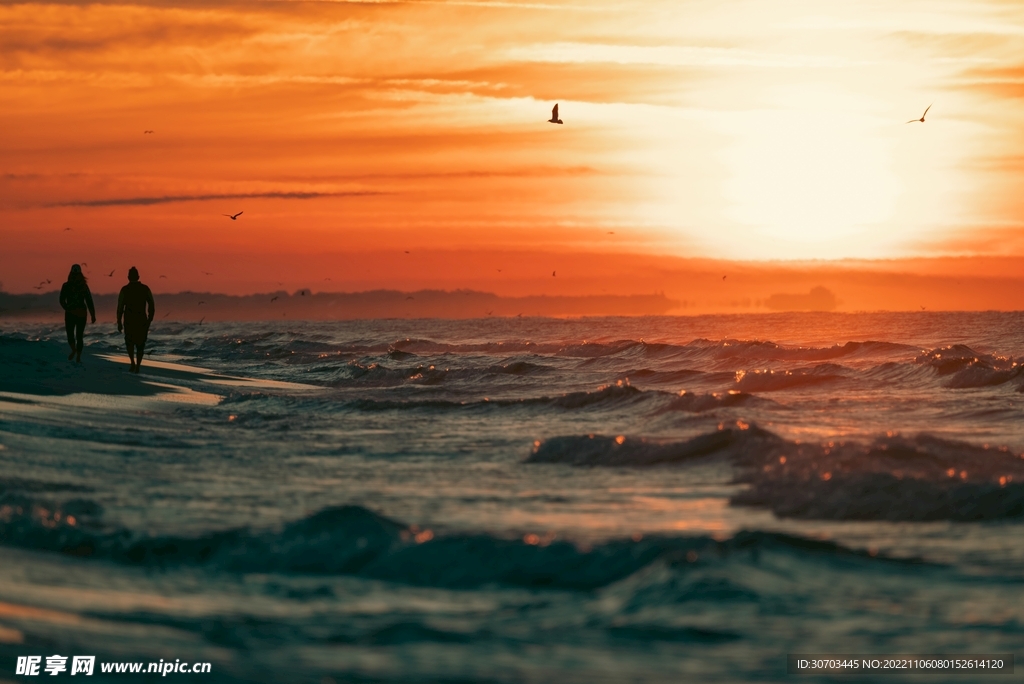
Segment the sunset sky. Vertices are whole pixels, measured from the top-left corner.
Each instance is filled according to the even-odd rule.
[[[0,7],[0,279],[7,292],[31,292],[44,278],[62,282],[71,263],[84,260],[96,291],[115,291],[133,263],[157,292],[204,289],[235,293],[281,289],[360,290],[381,287],[474,287],[504,294],[631,293],[662,289],[686,299],[685,286],[665,273],[718,272],[734,261],[740,273],[807,268],[795,291],[808,291],[826,270],[888,271],[930,278],[974,278],[981,298],[999,277],[1017,288],[1024,271],[1024,4],[979,0],[683,2],[664,0],[229,2],[6,3]],[[965,286],[935,281],[937,306]],[[786,290],[772,275],[746,297]],[[545,123],[557,101],[564,126]],[[859,293],[838,286],[840,300],[855,301]],[[925,123],[906,123],[932,105]]]

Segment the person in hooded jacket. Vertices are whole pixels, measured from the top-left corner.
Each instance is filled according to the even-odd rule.
[[[128,275],[129,283],[122,287],[118,297],[117,314],[117,329],[124,332],[126,345],[131,362],[130,372],[140,373],[149,328],[154,318],[155,308],[153,296],[149,287],[141,283],[138,270],[134,266],[129,269]]]

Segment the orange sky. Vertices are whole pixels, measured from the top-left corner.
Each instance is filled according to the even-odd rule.
[[[514,295],[665,289],[681,300],[707,263],[771,261],[775,266],[744,263],[735,268],[763,274],[759,285],[736,300],[806,290],[837,269],[932,277],[930,307],[956,306],[962,275],[977,279],[969,298],[983,308],[994,277],[1013,282],[1024,273],[1024,192],[1024,4],[976,0],[713,2],[640,1],[182,2],[36,3],[0,5],[0,283],[9,292],[32,292],[42,279],[62,280],[71,262],[84,261],[97,291],[114,291],[134,263],[157,291],[204,289],[238,293],[283,288],[474,287]],[[829,282],[841,301],[878,309],[894,302],[876,277]],[[1024,307],[1001,286],[994,308]],[[565,126],[544,123],[557,100]],[[925,124],[904,124],[933,103]],[[804,274],[790,283],[779,270]],[[808,266],[808,259],[847,260]]]

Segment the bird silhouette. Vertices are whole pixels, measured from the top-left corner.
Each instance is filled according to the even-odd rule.
[[[558,124],[563,124],[563,121],[559,118],[558,111],[559,106],[556,102],[552,110],[552,115],[550,120],[548,120],[549,123]]]
[[[202,273],[208,276],[212,276],[213,274],[210,272],[202,271]]]
[[[108,275],[108,277],[112,277],[114,274],[116,269],[113,269]]]
[[[81,265],[83,268],[87,267],[87,263],[86,262],[82,262]]]
[[[610,235],[614,235],[616,233],[613,231],[608,231],[609,236]]]
[[[151,130],[146,130],[145,129],[144,134],[151,134],[155,131]]]
[[[274,296],[270,301],[272,302],[277,300],[279,298],[278,296]]]
[[[45,282],[47,284],[51,284],[51,279],[46,279]]]
[[[904,123],[922,122],[921,123],[925,122],[925,117],[927,113],[932,105],[930,104],[919,119],[912,119]]]
[[[725,275],[723,275],[722,279],[724,280],[728,277]]]
[[[160,275],[159,278],[163,278],[166,279],[166,275]]]
[[[70,227],[65,227],[64,230],[64,232],[70,231],[73,229]]]
[[[492,314],[492,311],[488,311],[487,314],[489,316],[493,315]]]
[[[554,270],[552,273],[552,277],[556,277],[556,273]]]
[[[166,312],[162,318],[165,318],[170,315],[170,312]]]
[[[42,289],[42,285],[38,285],[40,286],[34,286],[34,288],[32,289],[40,290]]]
[[[241,211],[233,215],[223,214],[223,216],[225,216],[231,219],[232,220],[237,220],[237,217],[244,213],[244,212]]]
[[[199,301],[197,305],[203,305],[207,303],[204,301]]]
[[[202,325],[203,321],[205,318],[205,316],[199,320],[199,325]]]
[[[323,279],[326,281],[331,281],[331,278],[327,277]]]
[[[410,254],[410,252],[408,251],[403,252],[406,254]]]

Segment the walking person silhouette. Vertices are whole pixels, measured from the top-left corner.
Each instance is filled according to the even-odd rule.
[[[117,332],[124,332],[126,345],[131,362],[130,372],[139,373],[150,326],[155,314],[155,304],[150,288],[140,282],[138,270],[134,266],[129,269],[128,275],[129,283],[121,288],[118,298],[117,313]]]
[[[87,313],[91,315],[91,321],[94,325],[96,321],[94,304],[86,278],[79,264],[74,264],[71,268],[67,281],[63,284],[60,292],[59,301],[65,312],[66,331],[71,352],[67,360],[74,360],[80,363],[84,344],[83,339]]]

